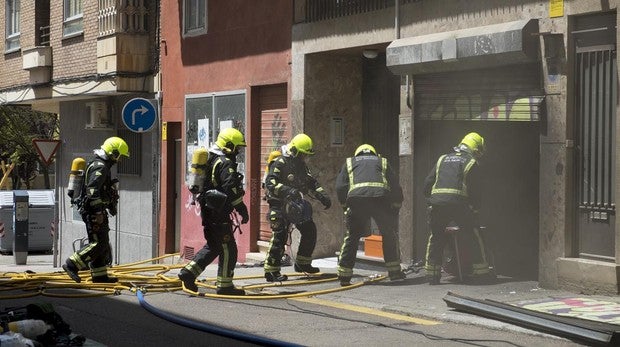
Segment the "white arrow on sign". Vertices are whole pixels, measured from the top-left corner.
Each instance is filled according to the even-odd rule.
[[[33,139],[32,141],[40,157],[45,164],[48,165],[50,164],[52,158],[56,152],[60,144],[60,140],[40,139]]]
[[[132,125],[135,125],[136,123],[136,113],[140,112],[140,116],[144,115],[149,110],[143,105],[142,104],[140,109],[137,109],[132,112]],[[141,129],[142,128],[138,129],[141,130]]]

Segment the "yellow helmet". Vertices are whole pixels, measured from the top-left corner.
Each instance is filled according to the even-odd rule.
[[[375,149],[372,145],[366,144],[361,144],[355,151],[355,156],[362,154],[372,153],[375,155],[377,155],[377,153]]]
[[[462,139],[461,143],[467,146],[472,152],[474,154],[479,157],[485,154],[485,147],[484,138],[477,133],[471,132]]]
[[[314,155],[313,144],[313,140],[307,135],[302,133],[293,137],[292,141],[287,145],[294,157],[299,153],[310,155]]]
[[[215,143],[222,149],[230,152],[235,151],[238,147],[242,146],[246,146],[244,135],[240,131],[235,128],[227,128],[222,130],[221,130],[219,134]]]
[[[106,154],[111,159],[117,161],[121,155],[129,157],[129,149],[127,144],[124,140],[119,137],[111,137],[107,139],[102,143],[101,148]]]

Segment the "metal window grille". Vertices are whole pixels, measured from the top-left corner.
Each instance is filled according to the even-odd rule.
[[[616,113],[617,96],[618,90],[616,78],[616,53],[614,47],[604,50],[577,52],[577,85],[580,86],[577,92],[577,108],[580,133],[578,135],[578,142],[580,153],[581,180],[580,185],[580,208],[614,209],[614,168],[613,147],[615,143]]]
[[[130,158],[122,158],[118,163],[118,174],[141,176],[142,150],[142,134],[123,129],[118,129],[118,136],[122,138],[128,145],[130,153]]]
[[[148,11],[144,0],[99,0],[98,25],[99,37],[110,35],[117,33],[144,33],[148,31],[147,19]]]
[[[300,20],[296,21],[297,22],[307,23],[364,13],[383,9],[393,7],[395,3],[395,0],[305,0],[305,17]],[[406,4],[420,1],[422,0],[399,0],[401,4]]]
[[[42,46],[49,46],[50,44],[50,26],[43,26],[39,28],[39,34],[40,40],[39,44]]]

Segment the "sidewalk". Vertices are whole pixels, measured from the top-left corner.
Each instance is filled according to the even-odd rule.
[[[571,315],[595,321],[617,324],[620,331],[620,296],[590,296],[556,290],[540,289],[537,282],[500,277],[492,283],[465,284],[448,282],[444,277],[440,286],[431,286],[424,280],[423,270],[417,274],[409,274],[405,280],[391,282],[386,280],[352,289],[320,295],[321,299],[335,301],[415,317],[423,317],[436,320],[481,325],[497,329],[508,329],[535,332],[502,322],[451,309],[444,300],[448,292],[480,300],[491,300],[558,315]],[[16,265],[13,255],[0,255],[0,272],[19,272],[32,271],[39,273],[62,271],[60,266],[54,267],[52,254],[28,254],[27,265]],[[365,261],[358,261],[355,270],[354,282],[364,276],[370,276],[374,274],[385,275],[385,270],[376,263]],[[264,269],[256,264],[247,263],[235,269],[235,276],[241,278],[245,276],[262,276]],[[337,262],[336,257],[315,260],[312,265],[320,267],[323,273],[336,274]],[[201,277],[214,277],[218,265],[212,263],[203,273]],[[282,273],[294,273],[292,266],[282,268]],[[237,286],[247,285],[240,279],[234,281]],[[167,276],[175,276],[178,270],[172,270]],[[339,286],[338,282],[333,282],[332,286]]]

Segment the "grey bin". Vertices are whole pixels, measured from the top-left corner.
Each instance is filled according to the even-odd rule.
[[[52,227],[54,220],[54,190],[28,190],[29,204],[29,214],[28,251],[51,251],[53,246]],[[12,254],[14,234],[13,229],[13,191],[0,191],[0,234],[3,226],[4,232],[0,238],[0,253],[5,254]]]

